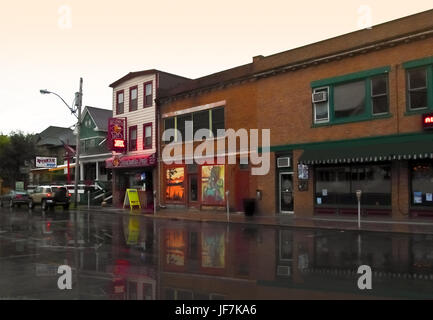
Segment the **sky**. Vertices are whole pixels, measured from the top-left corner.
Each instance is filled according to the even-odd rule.
[[[252,62],[252,56],[262,55],[266,56],[354,31],[373,25],[396,19],[433,8],[432,1],[419,0],[402,3],[388,0],[363,1],[353,0],[304,1],[274,0],[261,1],[251,0],[222,0],[216,1],[200,0],[125,0],[121,1],[105,0],[22,0],[3,3],[0,13],[0,37],[1,41],[0,60],[0,133],[8,134],[13,131],[22,131],[26,133],[38,133],[51,125],[65,127],[72,126],[76,120],[63,103],[55,95],[41,95],[39,89],[47,89],[61,95],[70,105],[79,86],[79,78],[83,76],[83,105],[112,109],[112,90],[108,85],[129,72],[153,68],[191,78],[196,78]]]

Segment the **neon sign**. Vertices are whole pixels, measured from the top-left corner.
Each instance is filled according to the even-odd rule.
[[[114,147],[117,148],[125,148],[125,141],[120,139],[114,139]]]
[[[109,150],[117,152],[122,152],[120,153],[126,152],[127,147],[126,132],[127,125],[126,118],[110,118],[108,124],[108,129],[107,138],[108,146]]]
[[[422,115],[422,123],[424,130],[433,129],[433,114],[426,114]]]

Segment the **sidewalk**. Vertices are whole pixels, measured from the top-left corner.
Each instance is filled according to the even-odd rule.
[[[229,223],[262,225],[292,227],[301,228],[316,228],[338,230],[358,230],[358,223],[356,217],[343,217],[322,215],[309,218],[299,217],[295,215],[275,215],[271,216],[257,215],[249,217],[243,213],[237,212],[229,215]],[[216,222],[227,223],[227,213],[224,211],[201,211],[194,209],[159,209],[155,216],[152,211],[131,211],[127,209],[108,207],[91,207],[89,211],[96,212],[123,214],[137,213],[149,218],[178,220],[206,222]],[[433,219],[420,219],[392,220],[388,218],[378,217],[361,217],[361,231],[411,233],[433,234]],[[80,209],[87,210],[87,207]]]

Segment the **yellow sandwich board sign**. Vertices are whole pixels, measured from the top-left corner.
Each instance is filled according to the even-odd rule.
[[[137,206],[140,210],[141,208],[137,189],[127,189],[125,195],[123,207],[124,208],[129,204],[131,210],[136,208]]]

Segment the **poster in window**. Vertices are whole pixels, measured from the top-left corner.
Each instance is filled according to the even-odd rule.
[[[428,202],[432,202],[433,200],[433,194],[431,193],[426,193],[426,201]]]
[[[177,167],[175,168],[170,168],[166,170],[166,201],[184,201],[184,167]]]
[[[225,268],[225,233],[216,231],[208,231],[202,233],[202,267],[207,268]]]
[[[414,192],[414,203],[417,204],[421,204],[422,202],[422,192]]]
[[[318,205],[322,204],[322,198],[321,197],[317,197],[317,204],[320,204]]]
[[[224,165],[202,165],[202,189],[202,202],[206,204],[213,204],[217,205],[220,204],[224,204],[225,194],[225,169]]]
[[[165,256],[167,265],[178,266],[184,266],[185,262],[185,243],[184,234],[183,230],[167,230],[165,233]]]

